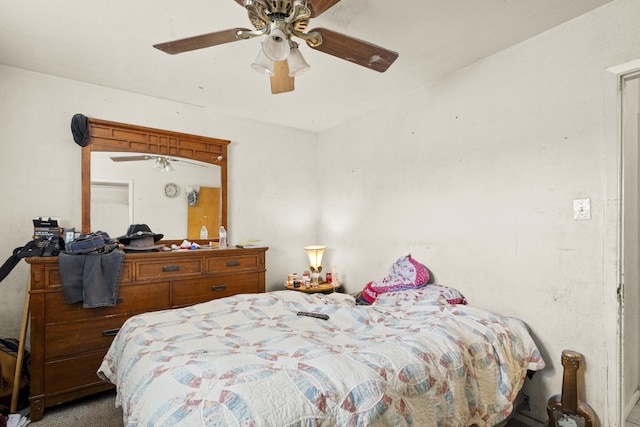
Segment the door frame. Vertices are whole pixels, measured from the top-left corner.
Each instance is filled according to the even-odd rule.
[[[607,379],[604,401],[605,412],[601,417],[601,425],[611,425],[624,426],[625,411],[623,407],[623,341],[622,328],[623,324],[622,299],[624,295],[622,246],[623,242],[623,218],[622,214],[623,202],[622,194],[623,168],[621,97],[622,81],[625,75],[640,71],[640,59],[607,68],[604,79],[604,133],[605,189],[603,253],[603,279],[604,343]]]

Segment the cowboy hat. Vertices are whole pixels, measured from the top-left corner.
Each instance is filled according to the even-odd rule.
[[[118,237],[118,241],[125,245],[124,250],[139,251],[147,251],[161,248],[165,245],[155,245],[155,243],[164,237],[164,235],[153,233],[147,224],[134,224],[129,226],[127,233],[123,236]]]

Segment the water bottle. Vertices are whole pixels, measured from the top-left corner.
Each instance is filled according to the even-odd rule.
[[[205,240],[208,239],[208,231],[206,227],[207,226],[202,226],[201,230],[200,231],[200,238],[201,240]]]
[[[219,237],[219,248],[222,249],[226,249],[227,247],[227,234],[225,229],[224,226],[220,226]]]

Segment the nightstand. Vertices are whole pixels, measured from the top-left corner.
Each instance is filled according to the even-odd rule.
[[[341,288],[341,283],[335,286],[331,283],[326,283],[321,283],[318,287],[313,287],[307,288],[302,285],[300,287],[296,288],[291,285],[286,285],[286,289],[298,291],[308,293],[326,293],[333,292]]]

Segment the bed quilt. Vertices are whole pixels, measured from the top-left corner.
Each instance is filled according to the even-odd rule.
[[[125,426],[467,426],[494,426],[507,417],[528,370],[542,370],[544,362],[523,321],[464,305],[453,305],[440,296],[402,294],[381,299],[371,306],[357,306],[352,296],[341,294],[317,295],[288,291],[279,291],[262,294],[238,295],[184,308],[143,314],[130,318],[116,336],[98,372],[99,377],[118,386],[116,404],[122,407]],[[298,316],[298,310],[329,314],[329,320]]]

